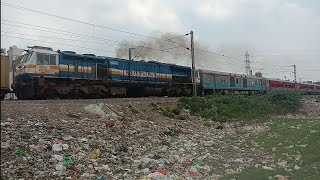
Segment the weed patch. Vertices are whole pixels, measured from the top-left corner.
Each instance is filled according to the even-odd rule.
[[[236,177],[240,180],[243,179],[268,179],[269,176],[274,177],[277,175],[288,176],[290,180],[293,179],[318,179],[320,168],[320,156],[319,152],[320,144],[320,122],[317,120],[309,120],[305,119],[301,120],[291,119],[275,119],[268,125],[270,126],[269,130],[257,136],[251,136],[245,140],[249,143],[255,142],[264,152],[274,156],[275,163],[266,165],[270,166],[274,165],[276,167],[272,171],[260,168],[255,168],[253,167],[246,169],[240,173],[231,175],[226,175],[223,179],[232,179]],[[284,162],[282,166],[279,162]]]
[[[231,94],[229,95],[220,95],[200,97],[194,97],[190,98],[184,97],[180,98],[179,101],[178,107],[186,108],[190,110],[191,114],[195,115],[199,115],[207,119],[221,122],[232,121],[247,120],[260,119],[269,115],[274,114],[284,114],[290,112],[295,112],[301,105],[301,97],[298,93],[294,92],[273,92],[266,95],[250,95],[252,96],[236,95]]]

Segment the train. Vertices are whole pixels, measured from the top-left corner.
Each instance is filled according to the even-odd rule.
[[[11,92],[10,84],[9,79],[10,79],[9,76],[10,75],[9,70],[9,57],[1,54],[1,100],[3,100],[4,99],[6,94]]]
[[[261,94],[276,90],[298,90],[305,94],[320,94],[320,85],[301,83],[297,83],[290,81],[277,80],[260,77],[201,69],[197,69],[194,73],[194,78],[192,78],[192,71],[190,67],[173,64],[141,60],[137,61],[112,57],[101,56],[97,56],[93,54],[78,54],[73,51],[54,51],[51,47],[33,46],[28,49],[25,54],[21,56],[15,69],[15,74],[13,86],[14,91],[18,99],[41,99],[64,98],[92,98],[125,97],[160,96],[193,96],[193,81],[195,82],[198,95],[222,93],[255,94]]]

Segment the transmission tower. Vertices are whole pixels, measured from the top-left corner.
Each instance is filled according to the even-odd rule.
[[[245,61],[246,65],[245,68],[247,77],[248,76],[252,76],[252,72],[250,67],[250,63],[249,56],[250,56],[248,52],[248,50],[245,55],[246,60]]]

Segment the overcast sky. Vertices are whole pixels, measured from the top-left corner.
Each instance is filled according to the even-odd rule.
[[[235,59],[211,55],[204,60],[198,60],[197,67],[207,69],[237,73],[244,73],[244,53],[249,50],[252,70],[261,71],[265,77],[293,79],[293,67],[282,67],[296,64],[298,73],[298,80],[320,80],[320,0],[200,0],[196,1],[192,0],[111,0],[89,1],[80,0],[74,1],[54,0],[5,0],[4,2],[61,16],[112,28],[149,36],[154,36],[158,33],[170,33],[182,35],[193,29],[196,40],[208,51],[228,55],[239,59]],[[125,40],[132,41],[150,42],[148,38],[92,26],[5,6],[1,4],[1,47],[7,49],[12,45],[16,45],[20,48],[36,45],[49,46],[55,49],[76,51],[78,53],[93,53],[97,55],[116,56],[117,42]],[[161,61],[189,65],[192,61],[188,58],[176,60],[170,58]],[[173,50],[182,54],[191,53],[178,48]]]

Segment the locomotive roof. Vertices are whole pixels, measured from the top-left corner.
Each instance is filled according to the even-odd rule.
[[[98,56],[94,56],[91,54],[76,54],[75,52],[71,51],[60,51],[59,53],[66,55],[78,57],[84,57],[92,59],[103,59],[105,58],[100,56],[96,57]]]

